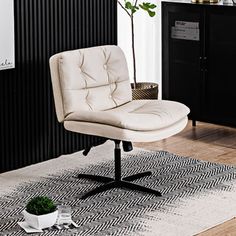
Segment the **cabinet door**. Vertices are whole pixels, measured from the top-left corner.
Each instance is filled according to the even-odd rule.
[[[235,26],[236,18],[236,7],[226,7],[209,8],[206,15],[206,25],[207,29],[206,38],[206,46],[207,66],[204,94],[204,99],[205,101],[203,114],[207,120],[219,123],[226,124],[236,125],[236,53],[236,24]]]
[[[202,73],[200,69],[200,59],[203,54],[204,30],[204,10],[201,6],[186,4],[181,4],[165,3],[162,3],[162,29],[163,69],[163,98],[181,102],[190,107],[191,111],[191,117],[197,120],[200,107],[200,90]],[[181,38],[181,32],[179,37],[175,37],[173,33],[173,29],[178,21],[185,22],[190,26],[198,25],[199,31],[199,40],[185,39]],[[182,36],[187,36],[194,31],[189,30]]]

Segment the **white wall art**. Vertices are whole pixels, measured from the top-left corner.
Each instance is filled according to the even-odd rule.
[[[14,9],[13,0],[0,0],[0,70],[10,69],[15,67],[14,42]]]

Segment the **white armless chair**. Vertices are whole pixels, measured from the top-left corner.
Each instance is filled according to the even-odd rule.
[[[113,140],[115,143],[115,169],[114,178],[103,176],[99,176],[79,174],[78,178],[86,178],[97,181],[104,182],[104,184],[88,192],[83,194],[82,199],[95,194],[109,189],[118,187],[136,190],[161,196],[161,192],[131,182],[134,180],[148,175],[152,175],[150,171],[129,176],[121,177],[121,156],[120,143],[123,142],[124,151],[132,150],[132,142],[146,142],[155,141],[167,138],[181,131],[187,124],[188,107],[180,103],[170,101],[158,100],[132,100],[132,93],[129,78],[127,65],[125,57],[121,49],[117,46],[108,45],[63,52],[55,55],[50,58],[50,66],[53,90],[57,117],[59,122],[63,122],[65,129],[79,133],[100,136]]]

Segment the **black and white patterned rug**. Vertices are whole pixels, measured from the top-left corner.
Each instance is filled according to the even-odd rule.
[[[40,180],[29,183],[24,183],[17,187],[11,194],[0,196],[0,235],[12,235],[16,236],[27,235],[18,225],[17,221],[24,221],[21,213],[28,200],[35,196],[42,195],[50,197],[60,204],[70,205],[73,210],[73,219],[80,227],[76,229],[54,230],[45,230],[42,236],[61,235],[99,236],[110,235],[165,235],[192,235],[231,218],[236,215],[236,167],[212,163],[179,156],[164,151],[156,152],[140,150],[136,153],[126,155],[122,160],[122,175],[125,176],[152,169],[153,175],[134,181],[145,186],[157,189],[163,193],[163,197],[157,197],[152,195],[124,189],[113,189],[80,201],[79,196],[84,192],[99,186],[99,183],[75,178],[78,173],[87,173],[103,175],[113,177],[114,170],[113,160],[89,165],[87,167],[76,170],[69,170],[47,176]]]

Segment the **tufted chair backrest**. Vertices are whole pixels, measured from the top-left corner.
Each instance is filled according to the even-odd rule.
[[[63,52],[55,55],[50,58],[50,66],[53,89],[55,103],[58,120],[62,122],[69,113],[82,110],[91,110],[98,111],[110,109],[119,106],[132,100],[132,95],[128,73],[127,63],[123,51],[117,46],[110,46],[102,46]]]

